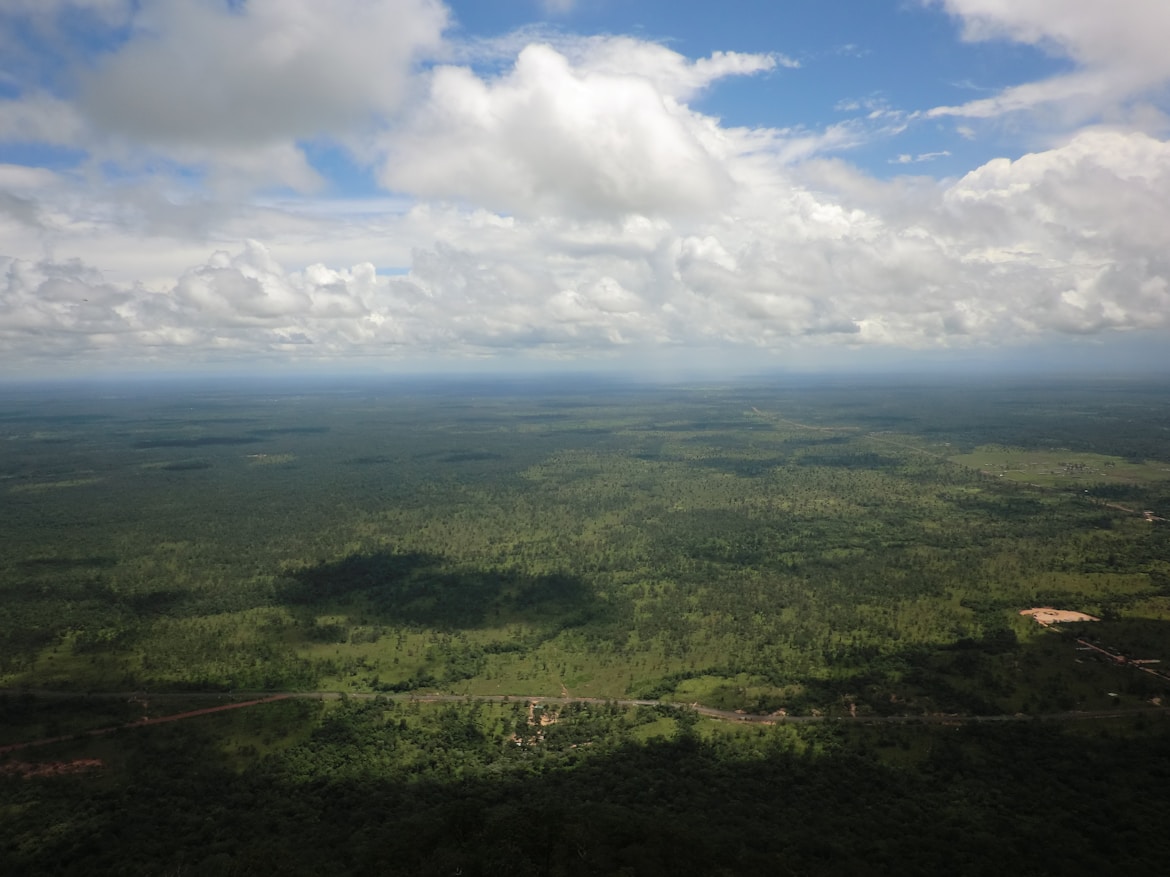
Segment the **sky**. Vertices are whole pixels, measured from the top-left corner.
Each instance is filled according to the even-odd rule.
[[[1144,0],[570,0],[0,0],[0,378],[126,373],[626,370],[660,376],[678,372],[1019,369],[1077,373],[1170,368],[1170,2]]]

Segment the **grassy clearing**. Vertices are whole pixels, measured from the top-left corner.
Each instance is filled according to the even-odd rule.
[[[982,445],[970,453],[948,457],[952,462],[1012,481],[1030,483],[1048,487],[1084,484],[1107,483],[1147,484],[1170,480],[1170,465],[1160,462],[1136,462],[1117,456],[1071,451],[1067,449],[1031,450],[993,445]]]
[[[1160,621],[1170,621],[1170,596],[1159,595],[1136,601],[1120,609],[1120,616],[1127,618],[1141,618]]]
[[[278,453],[274,454],[253,454],[247,455],[249,464],[255,466],[268,466],[288,464],[296,460],[296,455],[292,453]]]
[[[104,479],[95,477],[66,479],[49,482],[31,483],[15,485],[9,488],[9,492],[19,494],[33,494],[71,488],[91,486],[99,483]]]

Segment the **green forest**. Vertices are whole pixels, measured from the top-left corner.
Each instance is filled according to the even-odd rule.
[[[1170,695],[1170,390],[1160,381],[939,381],[836,377],[657,386],[598,380],[439,380],[9,386],[0,388],[0,863],[3,874],[728,874],[750,867],[791,874],[1162,873],[1170,850],[1170,737],[1163,707]],[[1022,611],[1045,606],[1086,617],[1044,626]]]

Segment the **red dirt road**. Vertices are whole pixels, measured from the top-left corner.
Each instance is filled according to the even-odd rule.
[[[288,698],[290,694],[277,694],[268,697],[223,705],[152,718],[144,718],[120,725],[96,729],[84,732],[0,746],[0,755],[22,749],[83,738],[87,736],[100,736],[124,729],[160,724],[247,707]]]
[[[154,718],[146,718],[116,726],[1,746],[0,755],[32,747],[108,734],[120,730],[177,721],[287,699],[334,700],[346,698],[370,700],[382,697],[395,702],[446,703],[484,702],[489,703],[529,702],[563,705],[574,703],[605,705],[667,707],[673,709],[692,709],[700,715],[720,720],[742,723],[779,724],[846,723],[853,724],[974,724],[1012,722],[1061,722],[1112,719],[1147,714],[1170,716],[1170,711],[1163,706],[1087,711],[1072,711],[1049,714],[1014,714],[984,715],[952,714],[865,715],[851,713],[848,717],[837,715],[800,715],[752,714],[682,703],[643,699],[618,699],[595,697],[561,697],[553,696],[420,694],[390,695],[360,692],[315,691],[277,693],[260,698]],[[126,697],[126,693],[107,693],[87,696]],[[1139,668],[1159,675],[1159,671]]]

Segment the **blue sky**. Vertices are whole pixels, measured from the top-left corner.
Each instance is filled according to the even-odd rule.
[[[1002,40],[967,42],[960,40],[961,23],[938,8],[903,0],[787,0],[783,2],[734,2],[714,9],[708,2],[577,2],[551,14],[534,0],[506,0],[494,3],[467,1],[451,4],[458,34],[494,35],[533,25],[533,11],[545,13],[538,20],[544,26],[583,35],[634,34],[670,47],[690,57],[704,57],[718,51],[779,53],[801,64],[797,69],[782,69],[768,75],[721,81],[693,103],[698,110],[719,117],[725,125],[823,128],[879,107],[909,113],[925,108],[964,103],[973,97],[995,93],[1011,85],[1049,77],[1071,68],[1067,59],[1032,45]],[[973,164],[1029,150],[1027,141],[990,128],[979,139],[961,136],[953,125],[922,121],[905,127],[897,136],[879,137],[850,149],[848,159],[878,176],[891,176],[905,170],[898,157],[933,155],[933,175],[961,174]]]
[[[545,0],[10,0],[0,7],[0,356],[10,376],[164,370],[648,369],[753,370],[1025,364],[1048,369],[1166,368],[1170,323],[1170,52],[1170,3],[1153,0],[868,0],[702,3]]]

